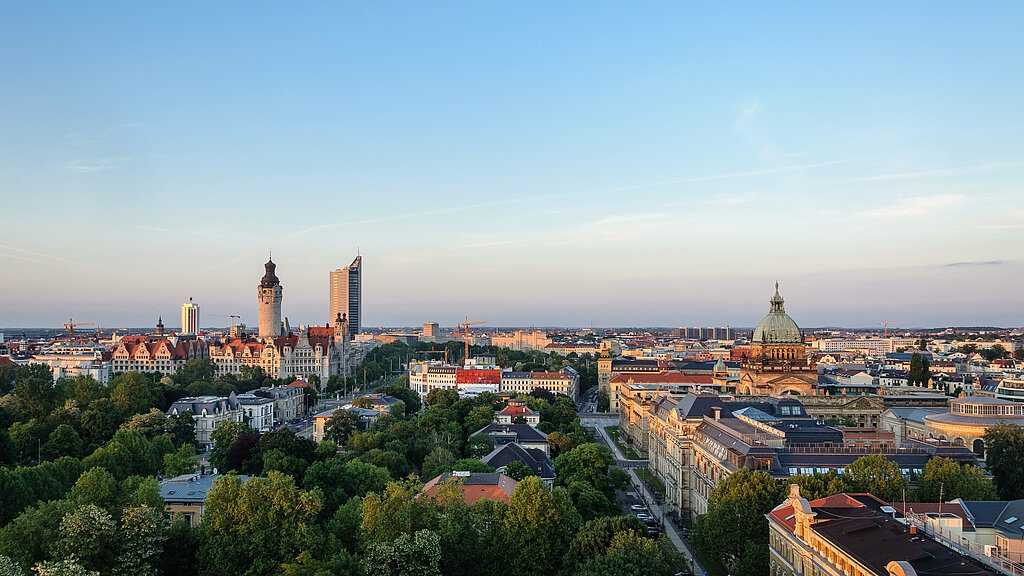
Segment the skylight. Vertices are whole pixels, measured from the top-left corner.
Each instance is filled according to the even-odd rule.
[[[1014,522],[1018,519],[1016,516],[1012,516],[1012,517],[1006,519],[1003,521],[1007,524],[1011,524]]]

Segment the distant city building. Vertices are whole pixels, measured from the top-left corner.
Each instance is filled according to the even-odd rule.
[[[215,344],[210,347],[210,357],[218,367],[218,374],[241,374],[243,366],[260,366],[268,376],[276,378],[298,377],[304,379],[315,374],[320,380],[321,389],[332,375],[355,376],[355,371],[362,358],[364,347],[351,345],[344,335],[345,325],[339,317],[333,327],[309,327],[291,334],[254,340],[234,339],[222,344]]]
[[[553,342],[546,332],[541,330],[517,330],[511,335],[491,335],[491,345],[501,348],[508,348],[515,351],[534,350],[541,350]]]
[[[681,327],[670,330],[670,336],[674,338],[683,338],[693,340],[732,340],[736,337],[731,327]]]
[[[438,322],[428,322],[423,325],[423,338],[436,338],[440,337],[440,328]]]
[[[239,408],[239,404],[235,394],[231,393],[228,397],[207,396],[184,398],[175,401],[167,411],[169,416],[187,412],[192,413],[195,423],[196,445],[202,450],[212,446],[211,433],[224,422],[243,422],[243,413]]]
[[[357,256],[349,266],[330,272],[329,285],[329,318],[334,319],[340,314],[346,315],[349,324],[348,333],[352,338],[359,333],[362,318],[361,309],[361,256]]]
[[[238,404],[243,416],[243,422],[247,423],[251,428],[261,433],[269,431],[273,429],[274,421],[274,400],[267,398],[250,394],[241,394],[237,396]]]
[[[160,372],[164,374],[173,374],[189,360],[208,357],[208,344],[200,339],[172,336],[160,339],[148,339],[144,336],[124,336],[114,347],[111,352],[111,368],[113,372],[128,372],[132,371],[149,372]]]
[[[282,299],[282,287],[276,275],[276,265],[270,258],[265,265],[265,273],[258,287],[259,317],[259,339],[280,337],[282,333],[281,307]]]
[[[198,335],[200,323],[199,310],[199,305],[195,303],[191,297],[188,302],[184,303],[181,310],[181,315],[182,319],[181,324],[181,335]],[[159,323],[162,333],[162,318]]]
[[[525,372],[503,371],[501,375],[501,381],[499,391],[513,393],[528,394],[537,390],[544,390],[554,394],[566,395],[574,401],[578,401],[580,377],[578,373],[569,366],[559,372]]]
[[[779,393],[814,394],[817,381],[816,367],[807,360],[807,349],[803,334],[796,323],[785,311],[783,298],[780,294],[776,282],[776,292],[770,300],[770,312],[755,326],[749,347],[742,352],[742,369],[737,392],[748,394],[775,394]]]
[[[811,346],[823,352],[833,352],[854,351],[866,353],[873,355],[881,355],[898,352],[901,348],[906,349],[916,348],[919,339],[890,337],[886,338],[844,339],[823,339],[812,342]]]
[[[80,375],[89,376],[101,383],[106,384],[112,376],[111,354],[95,342],[57,342],[45,347],[31,359],[30,363],[43,364],[50,368],[54,381],[63,378],[73,378]]]

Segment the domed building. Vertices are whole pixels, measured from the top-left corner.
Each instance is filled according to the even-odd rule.
[[[770,300],[769,313],[761,319],[754,329],[749,346],[742,359],[740,383],[736,390],[742,394],[813,394],[817,378],[816,367],[808,361],[803,334],[796,322],[785,312],[783,297],[779,294],[779,286],[777,282],[774,296]]]
[[[806,364],[806,347],[803,335],[797,324],[785,311],[783,298],[779,293],[779,286],[776,282],[776,291],[770,302],[770,311],[757,325],[753,332],[750,348],[750,361],[757,362],[799,364]]]

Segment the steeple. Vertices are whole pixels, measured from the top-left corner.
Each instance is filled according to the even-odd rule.
[[[784,301],[783,297],[779,294],[779,283],[776,281],[775,286],[776,290],[774,295],[770,301],[770,312],[784,313]]]

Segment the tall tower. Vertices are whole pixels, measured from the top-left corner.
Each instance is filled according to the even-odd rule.
[[[190,297],[189,301],[183,304],[181,312],[182,316],[181,331],[181,335],[198,335],[199,331],[199,305],[194,303],[193,299]]]
[[[265,273],[258,287],[259,315],[259,338],[271,338],[281,335],[281,312],[282,290],[279,280],[275,275],[276,265],[271,258],[265,265]]]
[[[361,321],[361,256],[357,256],[349,266],[330,272],[330,302],[329,317],[332,321],[337,318],[339,314],[346,315],[348,323],[348,338],[352,337],[359,332]]]

